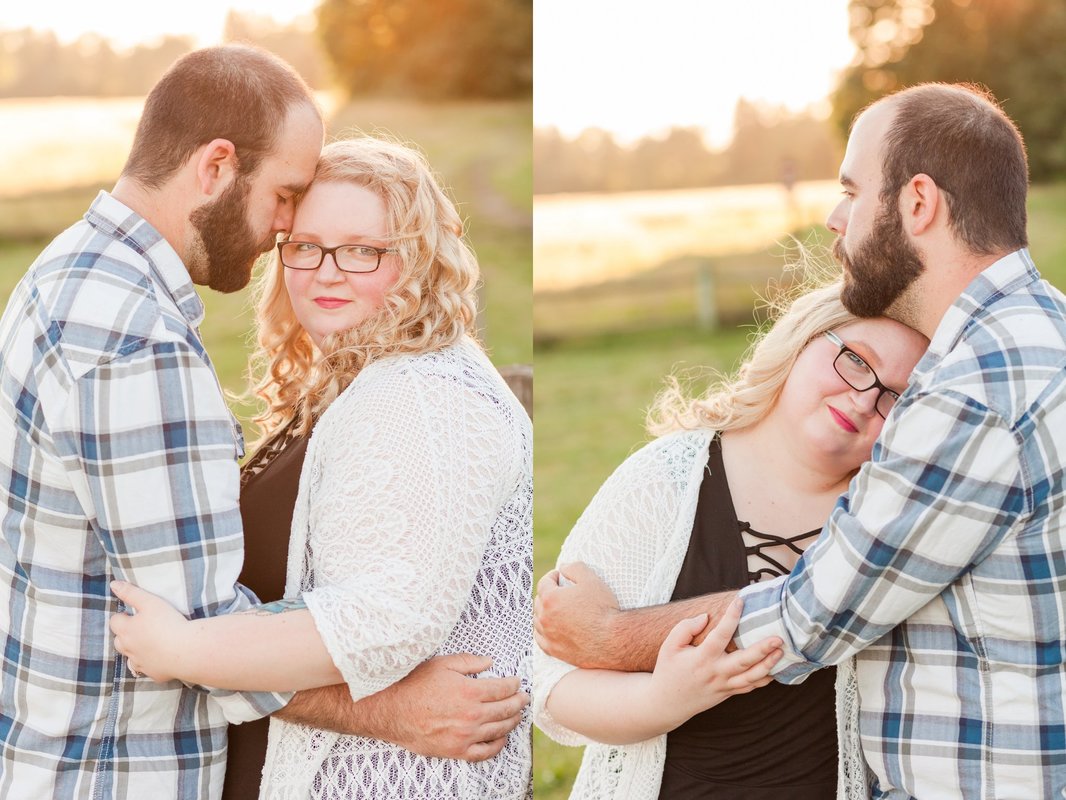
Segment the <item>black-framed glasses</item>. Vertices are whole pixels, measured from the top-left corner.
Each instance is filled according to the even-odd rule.
[[[332,255],[338,270],[349,273],[367,273],[376,271],[384,254],[397,252],[396,248],[384,248],[363,244],[345,244],[332,247],[325,247],[316,243],[297,241],[282,241],[277,244],[283,266],[295,270],[315,270],[319,268],[327,255]]]
[[[885,420],[900,395],[881,382],[874,371],[863,358],[852,350],[836,335],[831,331],[826,331],[825,336],[838,347],[839,351],[833,362],[834,370],[849,386],[861,393],[876,388],[878,392],[875,407],[879,415]]]

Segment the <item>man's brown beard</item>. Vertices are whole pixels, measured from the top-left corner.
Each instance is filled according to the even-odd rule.
[[[253,267],[258,256],[274,246],[273,233],[268,241],[258,241],[247,220],[247,200],[250,189],[250,179],[241,175],[213,202],[195,209],[190,216],[190,221],[199,234],[202,247],[200,256],[206,262],[195,266],[202,274],[201,281],[214,290],[225,293],[234,292],[244,288],[250,280]],[[193,265],[189,265],[191,273]]]
[[[844,267],[844,285],[841,295],[842,303],[849,312],[859,317],[893,316],[888,311],[923,272],[925,267],[918,252],[904,235],[901,215],[894,203],[885,203],[877,214],[870,234],[849,254],[845,248],[843,236],[837,236],[832,248],[832,254]]]

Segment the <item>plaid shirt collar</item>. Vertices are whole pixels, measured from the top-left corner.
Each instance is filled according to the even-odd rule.
[[[85,220],[94,228],[121,241],[143,256],[154,274],[154,284],[164,289],[193,329],[197,329],[204,319],[205,308],[195,289],[187,268],[169,242],[145,219],[105,191],[100,191],[85,215]]]
[[[917,383],[936,369],[945,356],[954,349],[969,329],[980,322],[985,316],[987,307],[1003,296],[1018,290],[1023,286],[1040,280],[1040,276],[1027,249],[1023,248],[1013,252],[996,261],[975,277],[945,313],[934,333],[927,351],[912,373],[911,384]]]

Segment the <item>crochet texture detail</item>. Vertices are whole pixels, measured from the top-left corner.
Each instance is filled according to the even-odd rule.
[[[314,429],[301,479],[290,543],[286,596],[303,595],[326,646],[356,700],[382,690],[432,656],[464,651],[493,657],[492,675],[521,677],[524,691],[530,689],[532,558],[532,432],[528,416],[477,345],[466,341],[435,353],[388,358],[368,366],[324,414]],[[423,757],[381,740],[336,734],[272,719],[262,797],[277,800],[391,798],[494,798],[522,800],[531,796],[530,720],[528,712],[498,757],[479,763]]]

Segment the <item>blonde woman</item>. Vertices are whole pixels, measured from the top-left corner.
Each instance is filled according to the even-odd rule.
[[[562,569],[542,579],[542,599],[569,573],[590,568],[613,589],[621,608],[644,607],[740,586],[789,571],[818,533],[848,481],[870,454],[883,422],[928,343],[919,333],[887,318],[856,320],[839,303],[839,283],[800,296],[753,347],[737,374],[696,399],[686,398],[675,381],[658,400],[649,418],[649,431],[659,437],[627,459],[601,488],[564,543],[559,560]],[[550,736],[565,745],[587,745],[571,798],[624,800],[713,798],[717,800],[822,800],[836,793],[837,771],[833,676],[825,669],[794,688],[765,678],[780,652],[774,639],[729,655],[725,651],[740,615],[736,606],[697,644],[708,620],[705,615],[680,622],[661,646],[654,674],[578,669],[535,649],[534,721]]]
[[[116,645],[132,669],[159,681],[174,679],[221,688],[295,690],[345,682],[355,701],[384,689],[433,655],[466,652],[492,657],[491,674],[528,676],[531,635],[531,431],[529,418],[470,334],[475,312],[476,260],[464,242],[457,213],[416,151],[371,137],[333,143],[324,149],[312,184],[297,206],[292,230],[263,282],[258,310],[260,382],[267,453],[308,436],[291,527],[285,601],[252,613],[189,622],[158,598],[127,584],[116,585],[115,592],[137,615],[113,618]],[[424,757],[383,741],[339,734],[272,719],[261,795],[268,798],[525,798],[529,795],[530,749],[528,716],[497,756],[479,763]]]

